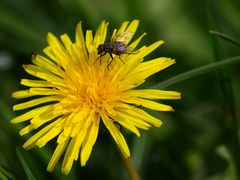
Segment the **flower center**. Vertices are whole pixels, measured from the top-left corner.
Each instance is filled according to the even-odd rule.
[[[84,96],[86,102],[85,103],[90,107],[98,111],[100,111],[102,108],[106,103],[106,93],[104,93],[104,89],[98,88],[100,87],[93,83],[91,84],[89,84],[86,88],[86,92],[84,94],[85,98]]]

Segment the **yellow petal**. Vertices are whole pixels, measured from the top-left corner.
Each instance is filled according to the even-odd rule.
[[[174,111],[172,107],[170,106],[159,103],[149,100],[142,99],[138,98],[133,98],[123,97],[122,101],[123,101],[130,104],[136,104],[137,106],[141,106],[151,109],[159,111]]]
[[[111,135],[121,151],[124,157],[126,158],[130,156],[130,152],[127,144],[124,137],[123,136],[116,126],[114,125],[111,119],[104,114],[101,114],[101,118],[102,118],[104,124],[109,131]]]
[[[136,19],[132,21],[127,28],[126,31],[129,31],[135,33],[139,24],[139,20],[136,20]]]
[[[58,95],[58,92],[56,90],[48,88],[31,88],[29,89],[30,93],[33,93],[35,95]]]
[[[62,165],[62,171],[64,174],[68,174],[71,169],[74,159],[77,157],[84,138],[85,138],[87,129],[85,128],[83,129],[82,129],[76,137],[72,138],[67,149],[67,153],[66,151]]]
[[[170,58],[163,57],[159,57],[161,58],[157,58],[146,62],[141,63],[134,71],[129,74],[129,77],[135,75],[133,74],[138,74],[138,75],[146,71],[149,71],[150,74],[153,74],[161,70],[166,68],[171,65],[175,63],[175,60]]]
[[[47,34],[47,38],[48,44],[52,47],[53,47],[63,50],[64,49],[62,45],[58,39],[51,33],[49,33]]]
[[[113,115],[111,112],[108,112],[108,115],[113,119],[119,123],[121,125],[127,129],[135,134],[139,137],[140,137],[140,133],[136,127],[135,128],[134,123],[131,122],[128,118],[128,117],[123,114],[119,113],[120,112],[115,111]]]
[[[47,167],[47,171],[52,172],[54,168],[61,156],[65,150],[68,144],[68,140],[67,139],[64,143],[60,144],[59,143],[53,154],[49,163]]]
[[[165,42],[161,40],[159,41],[158,41],[152,44],[140,52],[139,56],[143,57],[142,58],[146,56],[156,49],[157,48]]]
[[[139,24],[139,20],[133,20],[129,25],[126,30],[127,31],[134,33],[132,34],[134,35],[137,29]],[[126,43],[128,44],[131,40],[133,38],[129,39],[130,40]]]
[[[69,127],[64,127],[64,129],[60,135],[58,136],[57,143],[60,144],[64,142],[68,139],[70,138],[70,134],[71,134],[72,127],[71,127],[67,126]]]
[[[133,49],[137,46],[142,39],[146,34],[147,33],[143,33],[139,38],[129,45],[130,48]]]
[[[134,118],[138,118],[144,121],[157,127],[160,127],[162,123],[160,120],[150,115],[146,112],[143,110],[139,108],[134,107],[126,104],[121,103],[120,105],[120,103],[115,106],[120,108],[117,108],[117,111],[119,111],[128,115]]]
[[[89,112],[84,110],[80,110],[82,111],[77,112],[72,119],[72,123],[71,121],[73,128],[71,133],[71,137],[75,137],[81,130],[84,124],[88,119],[89,114],[88,114]]]
[[[86,33],[86,46],[89,54],[90,52],[91,54],[93,47],[94,49],[93,44],[93,35],[91,30],[87,30]]]
[[[26,98],[38,95],[58,95],[58,92],[52,89],[48,88],[31,88],[27,90],[22,90],[14,92],[12,95],[13,98],[18,99]]]
[[[26,121],[34,117],[35,116],[37,116],[43,112],[51,106],[52,105],[47,105],[42,107],[36,108],[25,113],[19,116],[18,116],[11,120],[11,123],[15,124],[18,123]]]
[[[24,103],[21,103],[13,106],[13,110],[16,111],[14,110],[19,110],[28,108],[41,104],[48,102],[58,101],[57,100],[59,99],[55,96],[51,96],[49,97],[43,97],[31,100]]]
[[[115,110],[118,112],[116,113],[123,117],[128,121],[130,122],[128,123],[131,123],[135,126],[142,129],[146,130],[150,130],[148,129],[152,126],[150,125],[143,120],[138,117],[132,116],[124,112],[121,112],[121,108],[119,111],[119,109]]]
[[[129,23],[129,21],[124,21],[121,25],[117,32],[115,33],[118,34],[119,34],[125,31]]]
[[[67,51],[71,52],[72,48],[72,42],[68,35],[66,34],[64,34],[60,36],[61,39]]]
[[[25,142],[23,146],[25,149],[29,149],[35,146],[36,141],[40,138],[46,133],[60,121],[63,119],[59,119],[55,121],[45,127],[39,131],[31,137]]]
[[[58,63],[57,64],[61,67],[63,68],[61,69],[67,70],[69,68],[69,64],[70,64],[74,61],[74,57],[71,55],[75,55],[73,54],[72,54],[65,49],[63,50],[61,50],[57,48],[51,48],[51,52]],[[70,50],[70,47],[69,48]]]
[[[97,30],[94,37],[94,43],[95,47],[98,47],[99,44],[103,44],[105,40],[107,32],[107,29],[108,23],[107,23],[104,21],[102,21]]]
[[[45,69],[46,70],[47,70],[59,76],[60,76],[60,70],[57,64],[54,63],[48,59],[42,56],[38,55],[36,57],[32,59],[32,62],[36,65]]]
[[[117,29],[114,29],[112,33],[111,37],[112,39],[115,35],[116,37]]]
[[[99,116],[95,115],[93,120],[92,127],[91,125],[90,129],[85,137],[85,139],[84,139],[81,151],[81,166],[85,166],[86,163],[91,153],[93,146],[95,143],[97,138],[99,126],[100,118]]]
[[[23,65],[23,66],[26,71],[27,72],[32,75],[39,78],[52,82],[54,84],[55,84],[59,85],[64,86],[63,80],[57,76],[37,66],[33,65]]]
[[[48,122],[52,120],[57,117],[62,116],[60,115],[64,114],[64,112],[60,112],[56,113],[54,111],[54,106],[50,106],[47,110],[43,111],[42,113],[37,116],[34,117],[31,121],[31,122],[35,129],[39,128],[39,127]]]
[[[181,94],[179,92],[171,91],[160,90],[150,89],[144,89],[142,90],[138,89],[136,90],[130,90],[124,93],[123,96],[137,97],[149,99],[179,99],[181,98]]]
[[[31,93],[29,89],[28,90],[24,90],[16,91],[13,93],[12,92],[12,97],[16,99],[20,99],[30,97],[36,95],[32,93]]]
[[[161,59],[163,58],[158,58],[158,59],[143,63],[142,63],[136,68],[131,72],[125,74],[128,76],[122,81],[121,80],[121,85],[119,86],[122,91],[126,90],[126,88],[133,88],[140,85],[140,84],[144,83],[146,78],[159,71],[175,63],[175,60],[173,60],[169,58],[165,58],[165,60]],[[145,66],[141,65],[143,64],[147,65]],[[125,85],[125,89],[124,87]],[[148,65],[150,66],[147,66]]]
[[[62,126],[63,122],[61,120],[59,123],[58,121],[58,125],[57,123],[53,128],[40,138],[36,141],[36,145],[40,148],[44,146],[44,145],[55,137],[61,132],[63,128]]]
[[[76,40],[76,43],[81,47],[81,51],[83,54],[84,60],[87,60],[88,57],[86,49],[84,37],[82,27],[82,22],[79,22],[76,29],[76,38],[75,36]]]
[[[42,80],[36,80],[22,79],[21,82],[21,84],[29,87],[54,87],[52,86],[54,85],[49,82]]]
[[[163,43],[163,41],[159,41],[147,47],[142,50],[136,55],[132,55],[131,58],[129,57],[128,61],[122,66],[117,75],[119,79],[126,79],[127,82],[129,78],[126,78],[127,75],[136,69],[136,67],[138,67],[141,62],[143,57],[150,53],[158,47]]]
[[[31,124],[25,127],[20,130],[19,134],[22,136],[32,131],[33,129],[34,131],[34,127],[33,124]]]

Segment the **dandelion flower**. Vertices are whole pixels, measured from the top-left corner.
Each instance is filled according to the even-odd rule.
[[[59,39],[50,33],[47,36],[48,45],[43,51],[46,55],[37,55],[32,58],[32,64],[24,65],[25,71],[38,79],[22,79],[21,84],[30,88],[23,90],[17,91],[12,94],[15,99],[30,98],[27,102],[14,105],[13,110],[21,110],[30,108],[27,112],[15,118],[10,122],[14,124],[28,121],[30,123],[19,132],[21,136],[33,131],[38,131],[26,141],[23,146],[26,150],[37,146],[40,148],[55,138],[57,144],[54,152],[48,165],[47,170],[51,172],[62,155],[64,154],[62,166],[62,173],[68,174],[74,162],[79,158],[81,166],[85,165],[90,155],[97,138],[100,124],[102,122],[109,132],[125,158],[130,157],[130,152],[126,142],[116,123],[137,135],[139,138],[140,134],[139,129],[148,130],[151,126],[160,127],[162,122],[149,114],[140,107],[143,107],[158,111],[173,111],[173,107],[152,100],[171,99],[180,99],[180,93],[172,91],[149,89],[136,89],[136,87],[144,83],[146,78],[175,63],[174,59],[162,57],[147,61],[143,61],[146,56],[165,42],[158,41],[148,46],[144,46],[138,49],[138,53],[115,55],[111,58],[109,52],[99,58],[97,49],[100,44],[104,44],[107,33],[108,22],[103,21],[99,26],[94,36],[92,30],[87,30],[84,38],[81,21],[77,26],[76,31],[75,43],[65,34],[61,35]],[[131,22],[123,22],[119,29],[115,29],[112,34],[112,37],[124,32],[130,32],[134,34],[139,24],[138,19]],[[135,49],[145,33],[130,44],[130,39],[126,43],[131,49]]]

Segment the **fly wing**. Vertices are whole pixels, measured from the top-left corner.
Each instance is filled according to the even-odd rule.
[[[118,42],[122,42],[123,44],[127,44],[131,39],[133,36],[133,32],[128,31],[124,31],[126,32],[123,32],[114,36],[115,37],[112,37],[110,41],[113,42],[117,41]]]
[[[136,54],[140,52],[138,49],[133,49],[135,48],[128,47],[127,52],[126,50],[125,54]]]

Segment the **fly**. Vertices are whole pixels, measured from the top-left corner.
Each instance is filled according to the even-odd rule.
[[[113,37],[108,41],[103,44],[99,44],[98,49],[97,47],[99,57],[98,58],[95,62],[100,58],[108,53],[109,53],[110,57],[111,57],[111,61],[108,63],[107,67],[109,67],[113,60],[113,54],[118,55],[120,60],[124,63],[122,59],[120,57],[121,54],[134,54],[138,52],[137,50],[133,49],[132,49],[126,45],[129,42],[133,35],[133,32],[126,31],[116,35]]]

